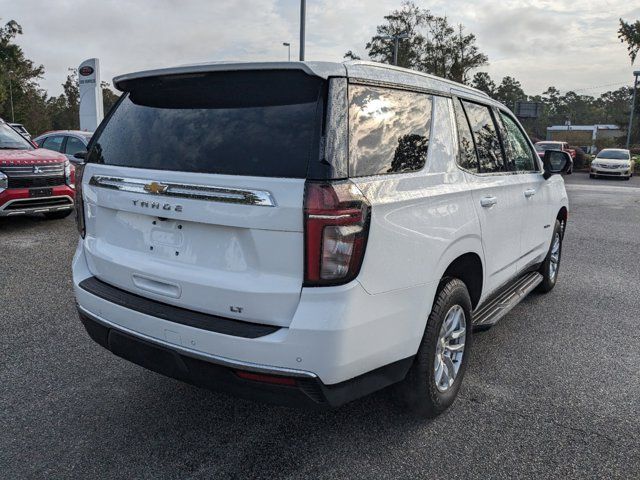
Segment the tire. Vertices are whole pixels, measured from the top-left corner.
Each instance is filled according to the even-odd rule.
[[[406,377],[399,386],[399,391],[402,401],[413,412],[423,417],[432,418],[442,413],[453,404],[461,384],[467,365],[472,343],[472,306],[467,288],[461,280],[453,278],[444,280],[439,290],[432,308],[418,352]],[[441,333],[447,333],[442,328],[446,319],[454,330],[449,335],[447,344],[457,348],[462,343],[462,350],[453,351],[442,347]],[[446,382],[446,372],[453,368],[453,383]],[[455,334],[459,335],[464,322],[463,334],[454,338]],[[443,362],[439,360],[448,355],[448,361]],[[440,385],[436,380],[439,371]],[[436,371],[436,364],[441,365],[440,369]]]
[[[552,290],[556,286],[561,261],[563,234],[564,234],[561,222],[556,220],[548,253],[539,270],[543,277],[543,281],[538,286],[536,290],[541,293],[546,293]]]
[[[67,217],[74,211],[71,209],[67,210],[66,210],[51,212],[47,212],[43,214],[47,220],[51,220],[62,219]]]
[[[591,174],[588,176],[592,179],[595,179],[596,177],[596,175],[592,174]]]

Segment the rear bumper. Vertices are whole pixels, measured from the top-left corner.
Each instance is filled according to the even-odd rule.
[[[78,246],[73,264],[73,277],[76,300],[83,315],[126,334],[217,365],[264,373],[317,379],[324,388],[342,390],[338,385],[353,381],[401,361],[410,362],[417,351],[424,331],[426,314],[431,309],[429,288],[431,284],[373,295],[368,294],[357,281],[338,287],[302,289],[300,301],[293,319],[288,327],[279,327],[270,333],[255,336],[250,332],[223,331],[215,318],[201,320],[210,323],[206,328],[183,316],[175,317],[168,310],[160,313],[139,304],[125,304],[123,299],[108,298],[96,291],[90,292],[82,287],[83,282],[94,276],[89,269],[81,240]],[[351,392],[340,394],[341,401],[329,399],[327,403],[334,405],[381,388],[403,378],[405,372],[374,374],[375,381],[367,380],[366,387],[359,387]],[[147,300],[151,300],[148,294],[139,292]]]
[[[321,408],[337,407],[350,401],[378,390],[401,380],[405,377],[413,359],[407,358],[342,383],[333,385],[324,385],[313,373],[270,368],[267,373],[263,367],[243,364],[234,364],[224,360],[210,357],[199,352],[170,345],[165,342],[141,337],[85,312],[79,307],[80,318],[89,336],[97,343],[118,356],[155,372],[210,390],[228,393],[243,398],[296,407]],[[276,384],[241,376],[243,372],[257,373],[259,378],[266,373],[268,379],[283,379],[287,381],[287,385]]]
[[[0,216],[10,216],[23,215],[31,213],[45,213],[74,209],[75,190],[66,185],[60,186],[51,187],[52,195],[47,197],[39,197],[31,198],[28,188],[18,189],[7,189],[0,193]]]

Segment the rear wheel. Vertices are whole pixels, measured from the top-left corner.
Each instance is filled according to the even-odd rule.
[[[49,220],[62,219],[67,217],[71,214],[73,210],[69,209],[70,210],[65,210],[52,212],[48,212],[44,213],[45,218]]]
[[[538,285],[537,290],[542,293],[546,293],[552,290],[556,284],[559,271],[562,250],[563,230],[563,224],[558,220],[556,219],[550,247],[547,255],[539,270],[543,277],[543,281]]]
[[[454,402],[461,384],[467,364],[472,340],[471,315],[471,301],[465,284],[460,279],[450,279],[445,281],[439,291],[430,314],[422,341],[412,366],[405,379],[399,387],[402,398],[411,410],[423,416],[431,418],[441,414]]]

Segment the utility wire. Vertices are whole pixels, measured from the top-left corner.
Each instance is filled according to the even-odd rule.
[[[595,90],[602,88],[616,86],[626,86],[633,87],[627,82],[617,82],[619,83],[615,83],[600,85],[599,86],[587,87],[576,89],[567,90],[565,93],[572,92],[577,92]]]

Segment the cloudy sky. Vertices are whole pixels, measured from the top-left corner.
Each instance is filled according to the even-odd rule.
[[[187,63],[220,60],[286,60],[286,49],[281,42],[292,42],[292,58],[297,54],[298,40],[299,0],[0,0],[1,23],[14,19],[23,26],[24,34],[17,40],[29,58],[45,66],[46,72],[41,85],[52,94],[58,94],[70,67],[75,67],[85,58],[96,57],[100,59],[103,80],[110,81],[113,76],[136,70]],[[530,94],[540,93],[551,84],[563,91],[576,90],[580,93],[596,94],[631,82],[632,68],[624,46],[617,38],[618,19],[640,20],[640,2],[625,0],[492,0],[435,0],[429,1],[415,0],[419,5],[428,6],[435,14],[448,16],[453,23],[461,23],[477,36],[479,48],[489,56],[490,65],[484,69],[498,80],[506,75],[516,76]],[[384,15],[400,5],[401,0],[307,0],[307,60],[341,60],[344,52],[351,49],[363,55],[365,42],[375,33],[375,26],[381,23]]]

